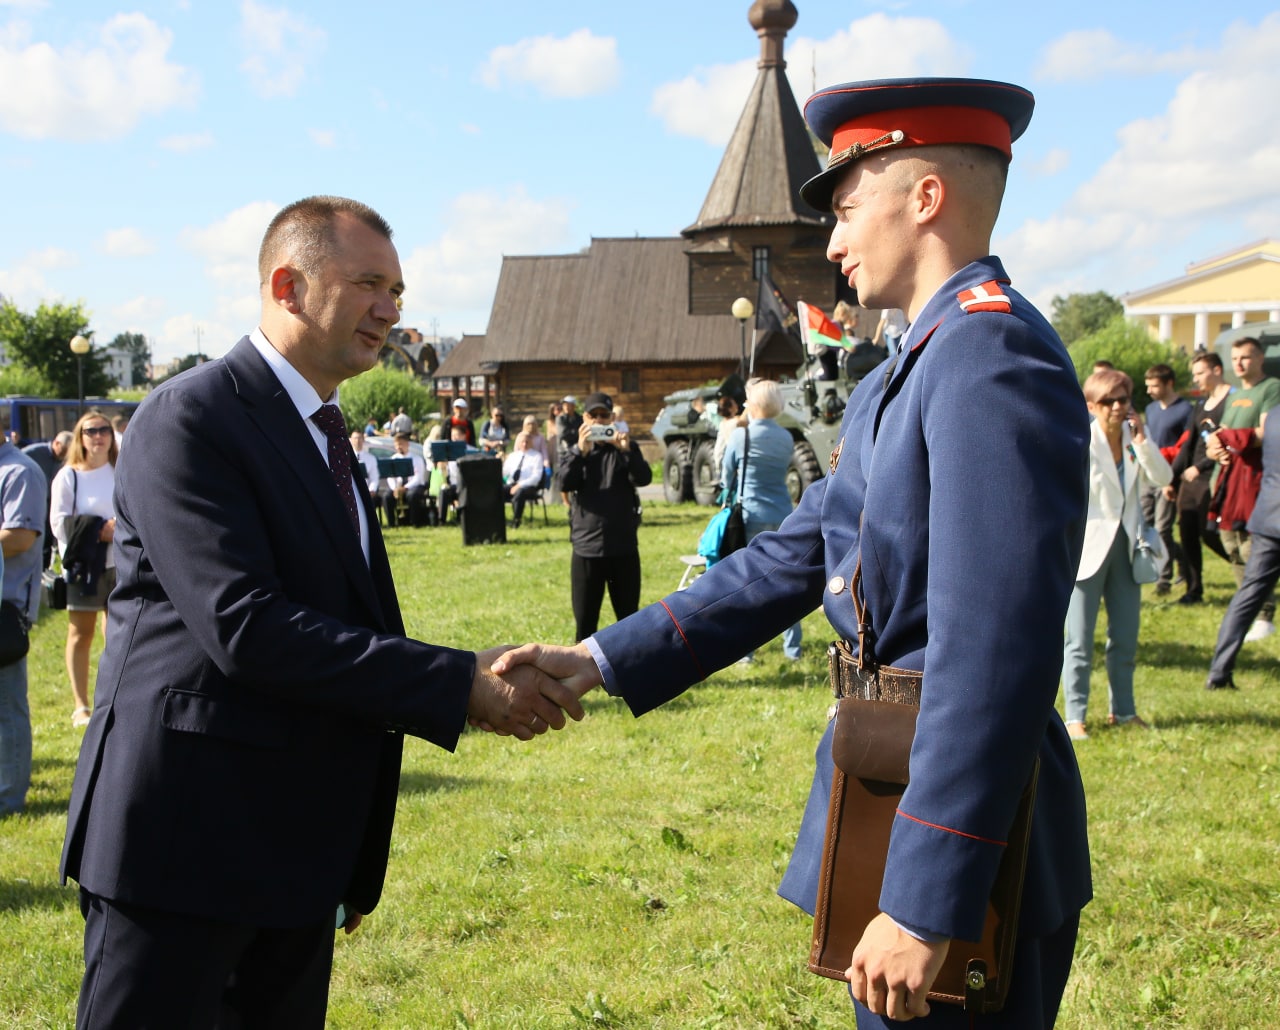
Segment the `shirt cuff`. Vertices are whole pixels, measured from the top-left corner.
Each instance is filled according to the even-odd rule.
[[[937,943],[948,939],[947,935],[926,930],[897,920],[890,916],[890,918],[898,928],[917,940],[927,943]]]
[[[594,636],[591,636],[582,641],[595,661],[601,676],[602,684],[607,694],[616,697],[621,695],[616,683],[616,677],[606,656],[599,646]]]

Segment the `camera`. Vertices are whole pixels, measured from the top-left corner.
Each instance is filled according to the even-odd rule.
[[[615,428],[611,425],[594,423],[589,426],[588,433],[588,439],[593,442],[603,441],[612,439],[615,434]]]

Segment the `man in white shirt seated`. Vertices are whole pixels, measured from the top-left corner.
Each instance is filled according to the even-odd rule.
[[[427,489],[426,466],[422,457],[410,453],[410,438],[408,433],[397,433],[394,439],[395,458],[407,458],[412,461],[413,471],[412,477],[386,476],[387,491],[383,498],[383,508],[387,526],[394,527],[402,522],[408,525],[422,525],[423,500]],[[403,519],[398,518],[397,511],[403,512]]]
[[[509,525],[517,529],[521,523],[524,505],[536,496],[543,483],[544,462],[541,453],[529,449],[530,438],[528,432],[522,432],[517,435],[512,453],[505,459],[503,468],[504,490],[512,505],[512,519]]]
[[[364,470],[366,484],[371,496],[376,496],[380,479],[376,457],[369,451],[365,449],[365,433],[357,428],[350,433],[350,443],[358,463]]]

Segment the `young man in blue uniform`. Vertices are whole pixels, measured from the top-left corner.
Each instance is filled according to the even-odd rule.
[[[498,660],[497,669],[528,660],[582,692],[601,681],[640,715],[779,633],[821,602],[837,635],[856,642],[857,621],[850,591],[858,561],[877,659],[885,664],[924,672],[907,788],[893,827],[879,908],[850,959],[848,974],[860,1028],[922,1017],[926,1026],[1051,1027],[1068,975],[1081,910],[1091,897],[1083,788],[1065,728],[1054,708],[1060,673],[1064,617],[1078,565],[1085,521],[1088,423],[1085,405],[1064,346],[1042,316],[1016,292],[989,246],[1014,141],[1028,125],[1034,98],[1020,87],[984,81],[930,79],[851,83],[820,91],[806,105],[806,120],[831,151],[827,169],[801,189],[808,203],[837,215],[828,254],[867,308],[902,308],[911,322],[895,358],[861,382],[848,405],[830,475],[809,489],[783,526],[720,563],[692,585],[568,650],[531,644]],[[953,938],[976,940],[1018,799],[1039,756],[1040,778],[1010,995],[1000,1014],[979,1017],[925,998]],[[829,731],[819,746],[817,775],[781,894],[809,911],[813,909],[832,770]]]

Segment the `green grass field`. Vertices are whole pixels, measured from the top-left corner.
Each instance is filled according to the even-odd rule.
[[[337,939],[329,1022],[334,1027],[447,1028],[821,1028],[853,1025],[841,987],[806,972],[810,921],[773,893],[791,849],[829,699],[825,678],[826,620],[808,617],[803,662],[786,663],[777,640],[758,652],[754,666],[732,667],[642,720],[599,692],[588,697],[588,719],[528,744],[469,732],[453,756],[413,739],[408,742],[387,888],[382,903],[356,935]],[[1096,899],[1087,910],[1059,1027],[1271,1028],[1280,1025],[1280,649],[1280,638],[1246,646],[1237,672],[1238,692],[1203,692],[1204,669],[1232,585],[1224,564],[1208,554],[1209,604],[1189,610],[1146,596],[1137,681],[1138,711],[1156,727],[1151,733],[1091,726],[1092,738],[1078,747],[1088,793]],[[30,682],[36,754],[29,811],[0,825],[0,1026],[69,1027],[80,974],[80,917],[74,887],[57,884],[56,871],[80,730],[73,730],[63,660],[65,616],[47,612],[34,632]],[[463,548],[457,529],[393,530],[387,539],[410,632],[422,638],[470,648],[535,639],[567,642],[573,631],[568,596],[569,549],[563,509],[551,508],[549,528],[532,519],[504,545]],[[646,602],[673,590],[710,510],[650,502],[641,528]],[[1108,711],[1099,650],[1093,714]]]

